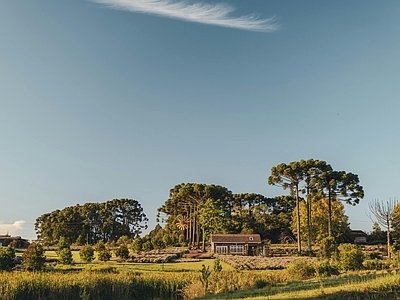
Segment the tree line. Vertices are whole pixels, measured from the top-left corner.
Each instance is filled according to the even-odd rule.
[[[192,247],[204,246],[212,233],[258,233],[263,238],[276,243],[297,239],[298,251],[301,251],[301,241],[307,241],[308,247],[326,237],[333,237],[338,240],[349,240],[350,230],[347,216],[344,213],[344,203],[355,205],[365,196],[357,174],[335,170],[325,161],[310,159],[278,164],[271,168],[271,173],[267,180],[270,185],[279,186],[288,191],[287,195],[268,197],[255,193],[233,193],[227,188],[219,185],[195,183],[183,183],[175,185],[170,191],[169,197],[162,206],[158,208],[157,221],[164,226],[158,226],[146,237],[154,240],[152,247],[159,248],[166,245],[188,245]],[[148,220],[139,202],[131,199],[114,199],[103,203],[90,203],[68,207],[45,214],[37,218],[35,228],[39,239],[46,243],[54,244],[63,236],[69,243],[84,244],[95,244],[99,241],[109,242],[116,241],[123,235],[133,239],[138,238],[147,225]]]
[[[140,203],[136,200],[130,199],[115,199],[101,203],[88,203],[67,207],[63,209],[44,214],[37,218],[35,224],[35,229],[39,240],[48,245],[56,244],[62,236],[69,243],[75,243],[79,245],[87,244],[95,244],[100,240],[107,242],[116,241],[122,236],[128,236],[132,238],[138,237],[147,227],[148,219],[142,208]]]

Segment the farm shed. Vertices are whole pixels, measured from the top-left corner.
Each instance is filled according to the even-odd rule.
[[[215,253],[226,254],[232,254],[253,255],[255,254],[255,250],[262,247],[260,234],[211,234],[210,240],[211,244],[211,251]]]

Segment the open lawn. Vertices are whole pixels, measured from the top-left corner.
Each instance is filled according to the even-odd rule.
[[[73,260],[77,263],[71,266],[59,264],[55,265],[55,269],[84,269],[88,270],[93,269],[113,268],[119,272],[133,272],[137,271],[144,272],[178,272],[199,271],[204,264],[207,267],[213,268],[214,259],[205,259],[181,261],[168,263],[137,263],[110,261],[104,262],[96,260],[88,264],[82,262],[79,256],[79,251],[72,251]],[[51,258],[57,258],[57,255],[55,251],[46,251],[44,256]],[[223,270],[228,271],[235,270],[229,264],[222,262],[221,263]]]

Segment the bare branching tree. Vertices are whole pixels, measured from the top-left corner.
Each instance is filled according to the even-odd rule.
[[[398,201],[390,199],[386,202],[375,199],[370,202],[369,205],[370,212],[374,215],[378,223],[386,229],[387,233],[387,247],[388,259],[392,258],[391,257],[390,246],[390,229],[391,229],[394,217],[394,209]],[[369,214],[369,216],[372,221],[372,218]]]

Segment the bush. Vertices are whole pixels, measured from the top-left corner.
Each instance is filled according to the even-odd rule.
[[[338,248],[339,253],[338,256],[338,262],[341,269],[345,271],[352,270],[358,270],[362,268],[363,267],[363,263],[364,257],[362,252],[356,245],[352,244],[341,244]]]
[[[121,258],[125,260],[129,258],[129,251],[127,247],[128,246],[122,245],[118,247],[115,252],[116,256]]]
[[[103,250],[98,252],[98,260],[103,261],[109,261],[112,255],[111,254],[109,250],[105,249]]]
[[[90,263],[94,258],[94,250],[92,246],[90,245],[86,245],[82,247],[79,253],[81,260],[87,263]]]
[[[13,248],[9,245],[8,247],[4,247],[0,248],[0,270],[11,270],[14,266],[15,252]]]
[[[58,252],[59,259],[60,263],[67,265],[71,265],[73,261],[72,253],[70,249],[69,248],[65,248],[59,251]]]
[[[315,273],[315,269],[312,263],[311,263],[304,259],[300,259],[290,264],[286,269],[286,270],[290,278],[294,280],[301,280],[308,279],[314,277]]]
[[[23,265],[27,271],[39,271],[43,269],[44,267],[45,260],[44,251],[42,245],[38,243],[32,243],[23,254]]]
[[[141,251],[142,251],[142,245],[143,243],[141,238],[139,237],[135,239],[134,240],[131,245],[131,250],[132,248],[133,252],[138,253]]]
[[[69,244],[64,237],[60,237],[57,245],[57,254],[58,254],[64,249],[70,249],[70,245]]]
[[[389,267],[389,266],[385,261],[377,259],[367,259],[369,260],[364,260],[362,264],[365,269],[370,270],[379,270],[388,269]]]
[[[338,266],[330,263],[329,261],[321,261],[323,262],[316,263],[315,266],[315,270],[317,275],[324,277],[329,277],[333,275],[338,275],[340,274]]]
[[[96,243],[95,247],[95,251],[100,252],[105,251],[106,249],[105,243],[101,240],[100,240]]]
[[[268,281],[267,281],[263,279],[259,279],[255,281],[255,288],[259,289],[264,288],[269,285]]]
[[[222,266],[220,261],[221,260],[217,258],[217,259],[214,260],[213,264],[213,268],[214,272],[221,272],[222,270]]]
[[[142,245],[142,250],[145,251],[149,251],[153,249],[153,245],[152,245],[151,241],[147,240],[149,241],[144,242]]]
[[[327,237],[323,239],[322,239],[320,243],[320,248],[318,252],[318,257],[321,259],[330,259],[336,256],[338,249],[337,251],[337,246],[333,237]]]

